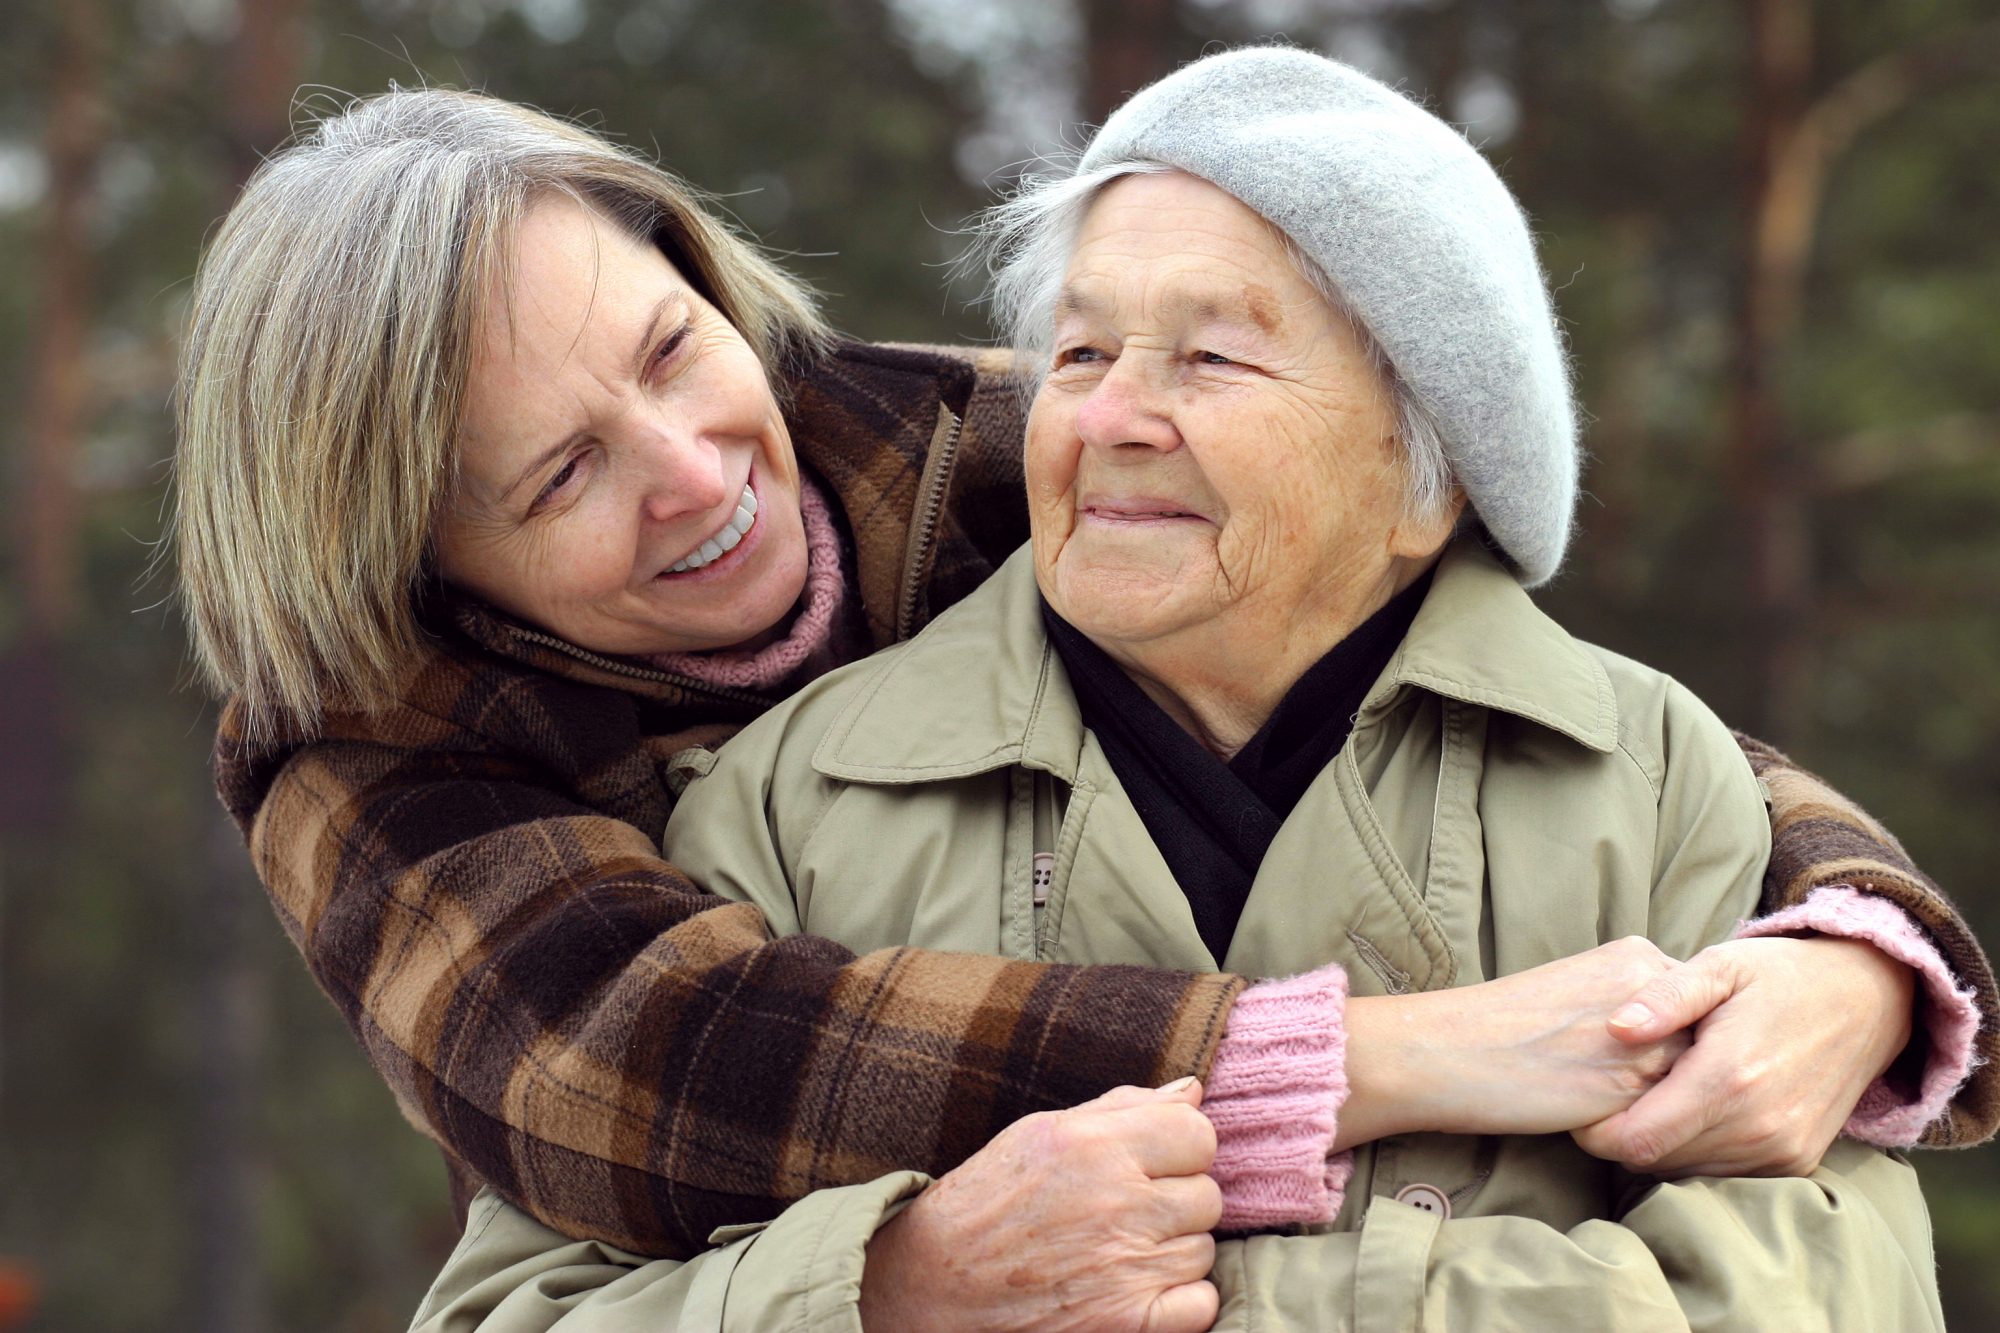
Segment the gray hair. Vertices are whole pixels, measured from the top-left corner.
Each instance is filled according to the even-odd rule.
[[[983,267],[989,276],[989,298],[997,327],[1024,360],[1024,378],[1031,391],[1040,385],[1052,351],[1053,315],[1075,241],[1091,202],[1110,184],[1123,177],[1177,170],[1158,161],[1135,158],[1112,162],[1084,172],[1060,172],[1027,178],[1011,195],[982,214],[972,227],[973,245],[965,263]],[[1378,339],[1357,315],[1327,271],[1286,233],[1272,225],[1286,255],[1299,274],[1353,330],[1389,392],[1399,440],[1403,446],[1407,513],[1425,521],[1443,512],[1453,499],[1455,484],[1437,418],[1398,371]]]

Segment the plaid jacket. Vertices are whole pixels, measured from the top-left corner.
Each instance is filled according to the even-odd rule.
[[[1151,1085],[1207,1070],[1242,979],[1109,966],[1085,968],[894,948],[858,957],[825,939],[771,938],[755,908],[710,897],[658,854],[673,795],[667,761],[686,746],[717,744],[774,701],[583,651],[476,603],[452,600],[432,609],[439,635],[395,707],[379,715],[330,714],[316,731],[254,752],[244,746],[237,707],[225,707],[215,753],[218,790],[242,829],[279,919],[412,1122],[443,1148],[460,1202],[482,1181],[554,1229],[672,1258],[701,1249],[716,1226],[768,1218],[815,1188],[866,1181],[897,1168],[947,1171],[1018,1116],[1080,1102],[1120,1083]],[[998,359],[849,343],[796,384],[789,413],[798,453],[836,495],[847,522],[867,636],[877,647],[905,638],[984,579],[1024,535],[1020,397]],[[1863,813],[1767,748],[1745,741],[1779,804],[1767,908],[1799,901],[1816,884],[1857,879],[1911,909],[1980,994],[1990,1053],[1996,1007],[1991,970],[1956,911]],[[1995,1062],[1966,1089],[1931,1141],[1978,1142],[2000,1121]]]

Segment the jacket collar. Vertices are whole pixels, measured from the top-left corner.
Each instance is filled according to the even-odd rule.
[[[1412,687],[1511,714],[1538,723],[1602,754],[1615,750],[1618,737],[1618,711],[1608,673],[1593,653],[1541,610],[1476,534],[1455,540],[1441,557],[1431,590],[1403,644],[1363,703],[1362,720],[1390,708],[1401,689]]]
[[[814,752],[815,770],[838,780],[881,785],[948,780],[1021,764],[1073,782],[1084,735],[1079,708],[1043,625],[1029,548],[1023,546],[977,591],[906,646],[884,657]],[[1448,547],[1411,630],[1361,707],[1362,727],[1392,708],[1404,690],[1415,688],[1518,716],[1549,728],[1592,750],[1609,754],[1617,744],[1617,709],[1608,674],[1594,656],[1543,612],[1477,538],[1467,537]]]
[[[1073,783],[1084,735],[1081,716],[1065,672],[1045,633],[1030,548],[1024,543],[980,589],[943,614],[912,642],[880,658],[870,677],[816,749],[812,762],[818,772],[839,780],[876,784],[916,783],[957,778],[1017,765],[1048,771]]]

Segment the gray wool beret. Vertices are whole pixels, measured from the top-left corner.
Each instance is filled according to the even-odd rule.
[[[1457,131],[1400,94],[1347,65],[1295,48],[1262,47],[1228,51],[1197,61],[1140,91],[1113,114],[1087,148],[1079,173],[1134,160],[1158,162],[1206,179],[1271,221],[1323,267],[1403,378],[1441,424],[1446,456],[1478,517],[1529,587],[1547,581],[1560,565],[1569,537],[1579,472],[1575,417],[1563,349],[1526,221],[1513,197],[1485,160]]]

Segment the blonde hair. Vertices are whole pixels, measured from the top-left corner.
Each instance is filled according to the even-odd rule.
[[[415,602],[430,571],[431,539],[453,485],[455,446],[474,343],[488,297],[506,289],[517,225],[533,200],[554,193],[578,199],[656,245],[746,338],[781,391],[786,375],[823,350],[829,337],[812,293],[712,214],[703,195],[641,155],[529,108],[469,92],[400,89],[352,103],[312,127],[256,170],[198,266],[179,386],[176,494],[170,536],[179,553],[179,588],[200,669],[213,689],[239,697],[252,740],[268,740],[281,728],[312,728],[329,705],[375,710],[389,702],[422,650]]]

